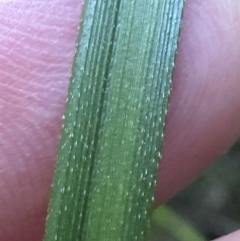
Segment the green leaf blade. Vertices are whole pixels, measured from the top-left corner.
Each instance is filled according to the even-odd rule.
[[[170,207],[166,205],[161,205],[163,206],[158,207],[153,213],[152,217],[154,222],[160,227],[165,229],[166,230],[179,241],[206,241],[206,240],[202,235],[201,233],[200,233],[191,226],[187,222],[174,212]]]
[[[160,154],[159,150],[162,144],[165,119],[171,85],[171,80],[184,0],[157,1],[153,0],[121,0],[117,1],[89,0],[85,3],[85,9],[73,69],[73,75],[69,89],[69,94],[63,130],[53,186],[45,237],[45,241],[74,241],[78,240],[85,241],[113,241],[145,240],[147,235]]]

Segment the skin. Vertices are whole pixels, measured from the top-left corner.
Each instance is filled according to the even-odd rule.
[[[63,113],[77,34],[82,2],[78,0],[60,0],[42,1],[20,0],[8,1],[0,1],[0,24],[1,28],[0,41],[0,113],[0,234],[1,240],[10,241],[38,241],[42,240],[47,207],[61,125],[61,117]],[[170,101],[170,107],[167,121],[163,155],[156,194],[156,205],[165,202],[183,188],[231,146],[240,135],[240,80],[240,47],[239,42],[240,6],[236,0],[188,0],[184,12],[184,22],[182,30],[173,81],[173,89]],[[225,241],[234,241],[240,239],[240,232],[236,232],[218,240]]]

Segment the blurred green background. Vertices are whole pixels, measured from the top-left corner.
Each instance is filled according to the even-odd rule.
[[[153,216],[152,226],[150,234],[150,241],[197,241],[212,240],[227,234],[240,228],[240,139],[226,154],[221,157],[206,171],[196,180],[185,189],[172,199],[165,205],[156,210]]]

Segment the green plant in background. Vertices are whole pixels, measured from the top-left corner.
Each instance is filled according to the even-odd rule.
[[[172,208],[166,205],[162,205],[156,209],[153,213],[153,214],[152,218],[154,223],[161,228],[162,228],[167,231],[174,237],[179,241],[206,241],[206,240],[202,235],[183,219],[172,210]]]
[[[152,206],[161,146],[163,139],[164,126],[171,85],[171,80],[180,26],[184,0],[87,0],[84,5],[84,9],[73,69],[60,145],[46,227],[45,241],[114,241],[120,241],[145,240],[147,235]]]

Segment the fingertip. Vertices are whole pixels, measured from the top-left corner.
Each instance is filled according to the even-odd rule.
[[[215,240],[213,241],[239,241],[240,239],[240,232],[239,230],[230,234]]]
[[[237,24],[233,25],[233,22],[240,20],[240,7],[233,1],[227,1],[222,0],[217,2],[213,0],[197,0],[186,2],[178,54],[176,61],[176,67],[173,78],[173,89],[170,100],[169,114],[167,120],[165,140],[162,152],[163,156],[160,168],[160,172],[157,187],[156,201],[158,204],[167,200],[179,191],[191,181],[202,171],[207,167],[220,155],[233,144],[240,134],[240,97],[239,93],[240,87],[240,71],[239,67],[240,61],[240,48],[238,41]]]

